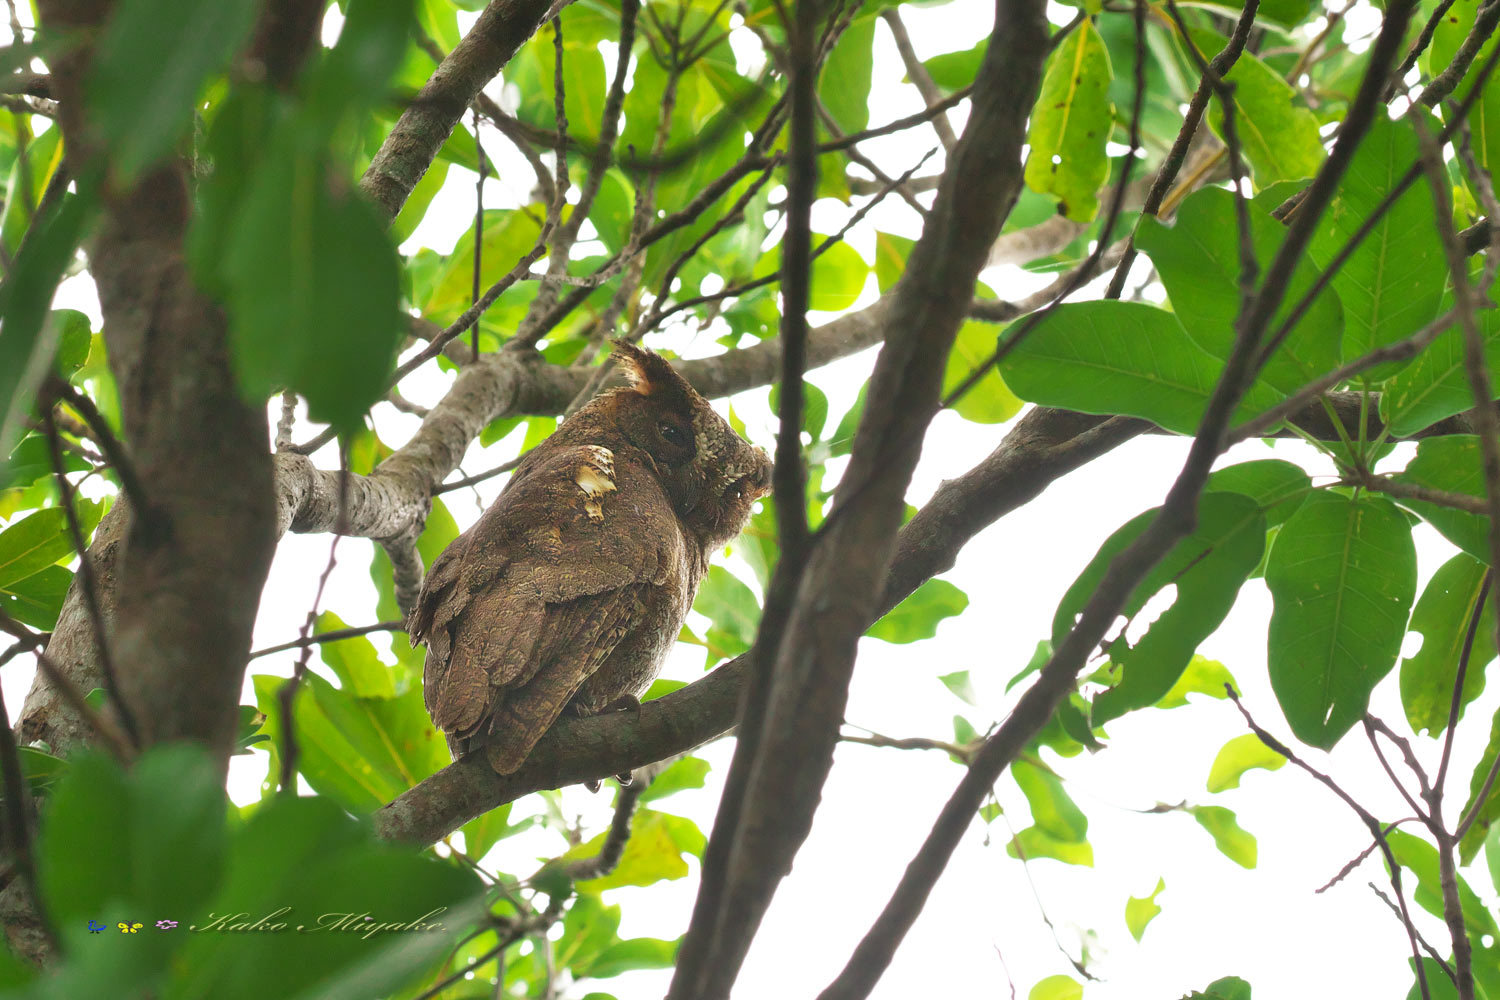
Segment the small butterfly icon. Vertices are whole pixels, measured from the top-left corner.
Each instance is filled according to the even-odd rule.
[[[106,925],[89,919],[88,924],[88,928],[89,932],[95,934],[100,933],[106,929]]]
[[[175,929],[178,925],[178,921],[163,919],[157,921],[155,926],[161,930],[168,930]]]
[[[135,933],[139,931],[143,925],[138,922],[128,924],[123,922],[117,924],[120,931],[124,933]]]

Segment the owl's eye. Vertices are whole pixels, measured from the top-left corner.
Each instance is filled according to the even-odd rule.
[[[677,447],[685,447],[689,444],[687,434],[677,425],[662,420],[658,425],[659,432],[665,441]]]

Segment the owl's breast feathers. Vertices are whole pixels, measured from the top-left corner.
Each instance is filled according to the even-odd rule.
[[[630,448],[579,445],[563,447],[520,470],[497,502],[437,559],[427,576],[408,624],[412,642],[428,641],[424,683],[427,708],[457,755],[482,745],[499,773],[513,772],[570,700],[585,715],[626,694],[637,694],[654,675],[678,633],[696,588],[702,560],[697,543],[685,535],[647,458]]]

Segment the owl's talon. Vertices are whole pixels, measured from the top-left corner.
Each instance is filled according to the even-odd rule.
[[[628,711],[639,713],[642,704],[638,696],[627,694],[615,699],[603,707],[598,714],[605,714]]]

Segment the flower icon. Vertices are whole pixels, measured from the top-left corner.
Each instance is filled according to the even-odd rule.
[[[168,930],[175,929],[178,925],[178,921],[164,919],[156,921],[156,927],[161,930]]]

